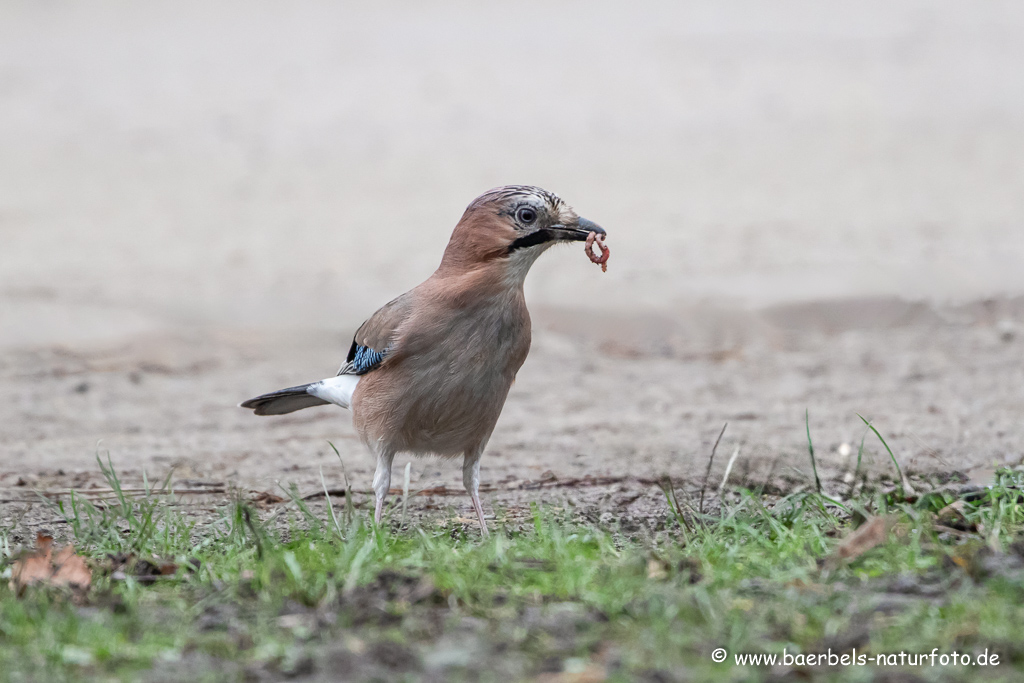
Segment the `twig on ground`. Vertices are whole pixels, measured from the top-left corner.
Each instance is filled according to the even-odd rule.
[[[976,532],[966,531],[953,528],[945,525],[937,524],[933,524],[933,530],[938,533],[946,533],[963,538],[976,538],[980,535]]]
[[[709,459],[704,479],[701,488],[699,500],[699,512],[702,516],[704,511],[703,507],[705,491],[712,467],[715,454],[722,437],[723,436],[728,425],[727,421],[723,426],[713,446]]]

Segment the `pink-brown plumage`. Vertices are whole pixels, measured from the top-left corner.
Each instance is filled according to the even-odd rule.
[[[379,309],[356,332],[348,360],[337,377],[257,397],[242,404],[261,414],[277,414],[330,401],[352,409],[356,431],[378,459],[374,481],[377,521],[390,484],[391,463],[396,452],[456,457],[462,454],[464,481],[485,534],[486,525],[478,494],[480,457],[500,414],[510,388],[530,349],[531,325],[523,291],[524,277],[538,256],[558,241],[583,241],[594,231],[605,233],[598,225],[579,217],[555,195],[535,187],[507,186],[486,193],[472,202],[454,230],[437,271],[423,283]]]

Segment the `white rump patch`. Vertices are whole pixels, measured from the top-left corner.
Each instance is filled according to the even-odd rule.
[[[350,408],[352,396],[360,379],[359,375],[339,375],[310,384],[306,389],[307,393],[344,408]]]

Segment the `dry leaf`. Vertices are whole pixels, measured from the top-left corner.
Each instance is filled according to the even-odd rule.
[[[663,580],[668,578],[668,567],[664,562],[657,558],[651,557],[647,563],[647,578],[651,580]]]
[[[37,534],[37,546],[36,551],[16,561],[13,566],[10,587],[12,591],[19,592],[26,586],[47,580],[52,573],[51,565],[52,543],[52,537],[42,534]]]
[[[949,557],[951,558],[952,562],[965,571],[968,571],[970,568],[970,564],[967,558],[963,557],[959,555],[953,555]]]
[[[975,531],[978,527],[969,521],[966,516],[966,503],[962,500],[957,500],[938,511],[936,517],[936,521],[945,526],[961,531]]]
[[[889,526],[886,518],[876,516],[869,520],[840,543],[835,553],[838,558],[846,560],[853,560],[869,550],[884,542],[888,536]]]
[[[891,530],[891,521],[884,517],[872,517],[860,527],[845,538],[831,555],[824,560],[823,569],[827,572],[834,570],[845,561],[851,561],[885,541],[888,537]]]
[[[53,537],[38,533],[36,550],[16,561],[13,566],[10,589],[20,595],[27,586],[38,584],[61,587],[66,586],[83,590],[90,586],[92,575],[83,558],[75,554],[73,545],[65,546],[53,557]]]
[[[265,491],[258,491],[260,492],[255,492],[250,501],[258,506],[264,507],[277,504],[284,502],[285,499],[272,493]]]
[[[125,580],[130,576],[140,583],[153,583],[165,577],[172,577],[176,575],[179,568],[177,564],[170,562],[151,561],[138,558],[132,554],[109,555],[109,569],[112,579],[119,581]],[[184,566],[189,571],[195,571],[198,567],[198,560],[193,559]]]
[[[69,586],[74,588],[87,589],[91,583],[92,574],[82,557],[75,554],[73,545],[67,545],[59,552],[53,562],[53,574],[49,580],[50,585],[63,586]]]

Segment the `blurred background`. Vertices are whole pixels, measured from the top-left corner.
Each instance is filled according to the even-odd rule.
[[[0,4],[0,378],[11,401],[1,412],[6,469],[90,463],[97,440],[137,461],[189,462],[231,474],[234,463],[308,463],[309,452],[348,429],[325,411],[300,414],[308,423],[260,421],[233,406],[253,394],[321,377],[337,368],[356,326],[376,308],[429,276],[466,204],[489,187],[513,183],[545,186],[608,230],[613,253],[607,275],[588,263],[579,245],[545,255],[526,283],[537,326],[534,351],[495,436],[494,450],[553,469],[586,452],[580,471],[623,468],[639,459],[654,469],[688,468],[680,453],[704,456],[724,420],[734,420],[728,436],[757,443],[764,456],[802,449],[804,408],[823,417],[822,451],[848,452],[863,430],[856,411],[883,415],[902,454],[944,467],[1017,458],[1023,394],[1016,331],[1024,312],[1024,4],[1011,2],[525,2],[510,4],[460,2],[47,2],[6,0]]]
[[[1019,3],[851,2],[521,3],[513,7],[465,2],[395,3],[173,2],[40,3],[11,1],[0,5],[0,341],[19,344],[115,336],[144,329],[193,325],[345,327],[429,275],[466,203],[491,186],[513,183],[541,184],[608,229],[615,254],[604,278],[576,251],[547,256],[528,281],[531,303],[542,306],[666,309],[712,299],[741,306],[865,296],[966,300],[1024,290],[1024,156],[1024,8]]]

